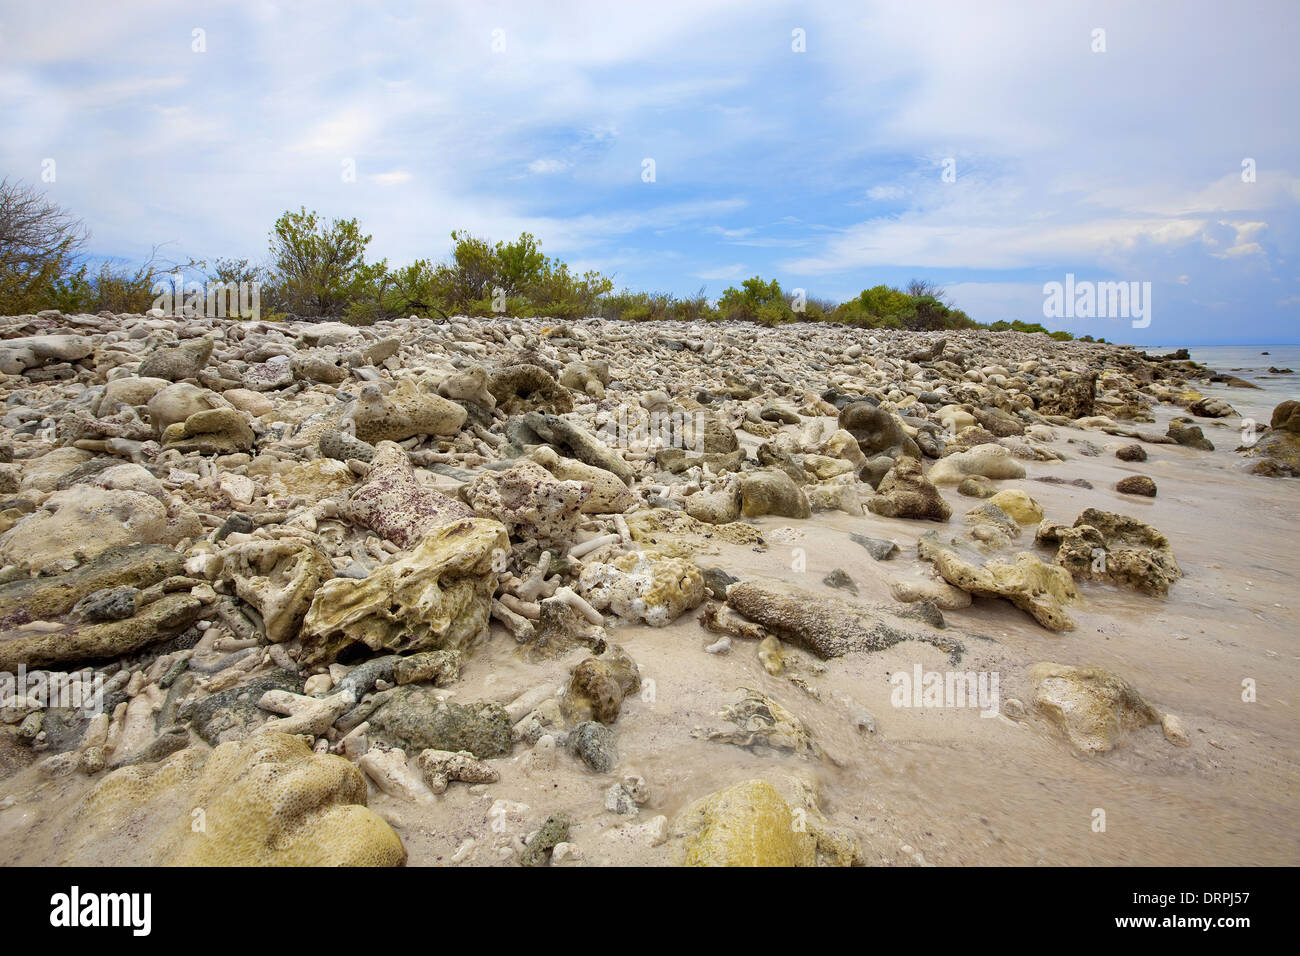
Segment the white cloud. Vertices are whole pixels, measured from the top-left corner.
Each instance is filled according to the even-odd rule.
[[[546,158],[539,158],[529,163],[527,168],[532,174],[543,175],[552,174],[561,172],[570,167],[571,163],[563,160]]]

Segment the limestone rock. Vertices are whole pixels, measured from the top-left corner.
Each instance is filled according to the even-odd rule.
[[[468,414],[463,407],[423,388],[412,379],[402,379],[386,396],[373,384],[364,385],[351,413],[355,438],[373,444],[383,441],[399,442],[417,436],[454,436],[465,423]]]
[[[1044,521],[1037,531],[1038,544],[1059,545],[1056,563],[1076,578],[1102,580],[1146,593],[1163,596],[1182,573],[1176,561],[1168,538],[1156,529],[1134,518],[1089,507],[1082,513],[1071,527]]]

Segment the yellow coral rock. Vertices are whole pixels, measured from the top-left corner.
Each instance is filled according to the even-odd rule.
[[[313,753],[299,738],[271,731],[242,741],[224,743],[212,751],[189,747],[160,764],[127,767],[109,774],[81,803],[72,830],[67,863],[88,864],[235,866],[322,866],[403,865],[407,856],[399,836],[366,806],[366,782],[360,770],[341,757]]]

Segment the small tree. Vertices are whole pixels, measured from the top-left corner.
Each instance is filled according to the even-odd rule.
[[[56,284],[72,270],[77,253],[89,236],[84,224],[32,187],[5,179],[0,181],[0,314],[22,314],[50,306],[56,298]]]
[[[364,255],[372,236],[362,235],[357,219],[335,220],[326,226],[316,213],[300,208],[298,212],[288,211],[276,221],[270,236],[270,248],[278,283],[279,304],[285,311],[299,315],[338,318],[345,314],[349,304],[372,299],[376,282],[383,276],[384,264],[367,265]]]

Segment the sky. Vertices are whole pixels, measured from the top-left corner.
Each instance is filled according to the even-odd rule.
[[[531,231],[548,254],[612,276],[620,288],[713,296],[755,274],[833,301],[918,276],[943,286],[950,301],[981,322],[1015,318],[1131,344],[1300,343],[1300,123],[1300,3],[1286,2],[1001,3],[721,2],[592,3],[244,2],[0,2],[0,175],[38,185],[91,228],[89,255],[139,263],[158,245],[168,259],[267,258],[270,225],[287,208],[361,220],[374,260],[446,259],[454,228],[498,241]],[[1045,283],[1126,282],[1150,293],[1145,326],[1115,315],[1044,318]]]

